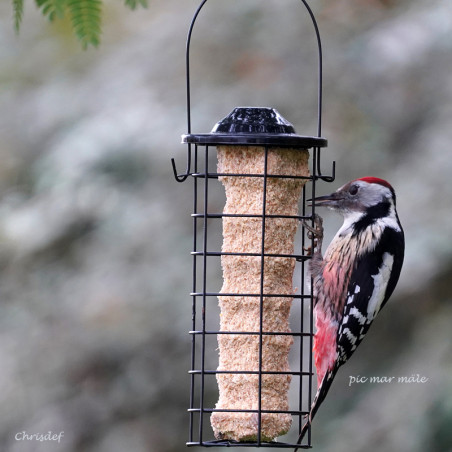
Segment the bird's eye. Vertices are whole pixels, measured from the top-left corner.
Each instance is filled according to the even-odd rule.
[[[356,185],[352,185],[349,189],[349,193],[350,195],[355,196],[358,192],[359,187]]]

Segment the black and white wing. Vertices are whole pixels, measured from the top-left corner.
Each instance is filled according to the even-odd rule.
[[[356,349],[366,334],[373,320],[392,294],[399,279],[404,257],[404,237],[403,232],[387,227],[383,232],[375,249],[361,256],[356,262],[349,281],[341,325],[338,330],[337,342],[338,360],[340,365],[347,361]]]

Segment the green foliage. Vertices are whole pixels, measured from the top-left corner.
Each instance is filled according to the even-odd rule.
[[[130,9],[134,10],[136,9],[138,5],[140,5],[145,8],[148,6],[147,0],[125,0],[125,5],[129,7]]]
[[[20,28],[20,25],[22,20],[24,7],[23,2],[23,0],[13,0],[14,19],[14,23],[16,31],[18,32]]]
[[[74,32],[80,41],[83,47],[85,48],[90,44],[97,47],[100,41],[101,27],[101,12],[102,2],[99,0],[69,0],[67,4],[69,9]]]
[[[85,49],[90,45],[97,47],[100,43],[103,0],[35,0],[36,5],[41,11],[43,15],[53,22],[56,19],[63,19],[67,13],[70,18],[74,32],[81,44]],[[14,18],[14,24],[16,31],[19,31],[23,17],[24,7],[24,0],[12,0],[13,4]],[[138,6],[147,7],[148,5],[147,0],[124,0],[125,5],[134,11]]]
[[[43,15],[48,17],[52,22],[56,18],[63,18],[64,16],[66,4],[66,0],[36,0],[36,5],[37,3],[38,8],[41,8]]]

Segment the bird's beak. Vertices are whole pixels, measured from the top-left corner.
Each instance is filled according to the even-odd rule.
[[[343,200],[343,198],[339,193],[335,192],[334,193],[327,195],[308,200],[309,205],[321,206],[326,207],[334,208],[338,207],[339,202]]]

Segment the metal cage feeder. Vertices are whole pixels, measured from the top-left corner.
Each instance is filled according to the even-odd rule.
[[[305,280],[309,255],[302,221],[313,221],[315,206],[306,206],[307,193],[315,197],[317,181],[333,182],[335,175],[335,162],[330,176],[321,173],[320,152],[328,143],[321,135],[322,107],[322,52],[320,36],[315,18],[306,0],[301,0],[313,23],[318,45],[318,118],[317,136],[297,135],[293,126],[273,108],[238,107],[216,124],[210,133],[192,134],[191,127],[190,65],[190,42],[196,19],[207,0],[203,0],[196,12],[189,27],[186,49],[187,115],[187,133],[181,137],[187,147],[187,165],[185,173],[179,174],[172,158],[174,176],[178,182],[193,180],[193,235],[192,266],[193,271],[191,349],[189,428],[188,446],[311,448],[310,426],[302,444],[279,441],[279,437],[297,428],[299,433],[312,401],[313,360],[312,355],[313,329],[313,296]],[[222,266],[224,283],[221,289],[211,290],[208,286],[208,271],[214,261]],[[222,183],[226,192],[226,204],[222,213],[213,207],[209,197],[213,187]],[[300,303],[296,326],[288,326],[292,303]],[[223,243],[212,243],[211,232],[215,224],[222,229]],[[211,366],[207,357],[219,347],[219,362]],[[216,387],[219,392],[218,402],[213,406],[207,395]],[[217,309],[217,301],[221,310],[220,319],[211,320],[210,313]],[[294,361],[294,350],[298,366],[296,370],[289,368],[289,352]],[[300,276],[300,288],[293,289],[294,271]]]

